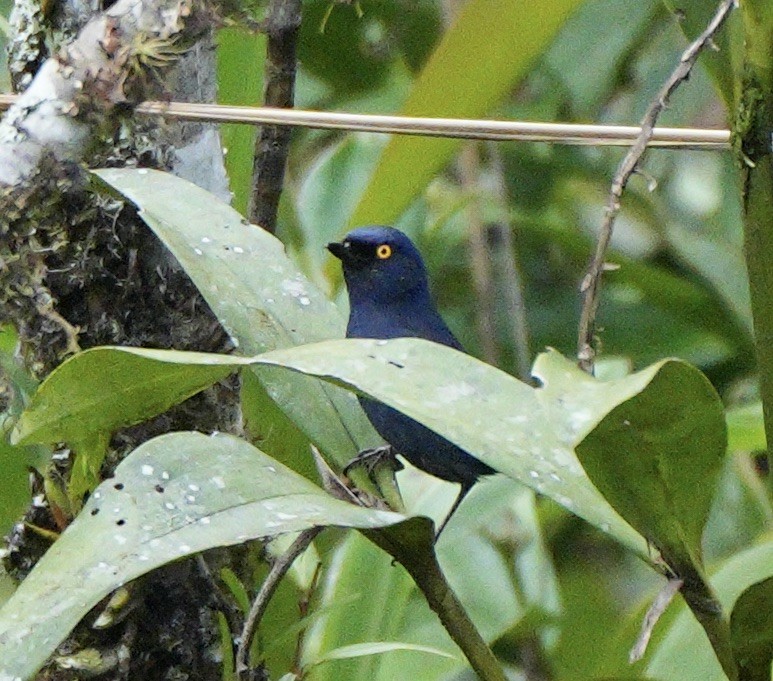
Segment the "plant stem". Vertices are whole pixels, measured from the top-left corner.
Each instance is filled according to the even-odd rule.
[[[430,607],[438,616],[445,629],[464,654],[472,667],[482,681],[507,681],[502,668],[493,653],[476,628],[448,583],[437,561],[433,546],[432,525],[424,519],[415,519],[406,523],[376,531],[364,531],[365,535],[378,546],[387,552],[405,568],[424,595]],[[417,527],[420,522],[424,527]]]
[[[763,408],[768,449],[769,472],[773,467],[771,448],[773,441],[773,308],[770,303],[773,298],[773,157],[771,147],[771,135],[773,131],[773,8],[767,0],[747,0],[742,6],[746,48],[740,100],[733,127],[733,142],[741,168],[746,258],[749,277]],[[773,475],[768,473],[769,493],[773,499]]]

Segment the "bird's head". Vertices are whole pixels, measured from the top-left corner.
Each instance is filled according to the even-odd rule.
[[[406,296],[424,295],[428,293],[427,275],[421,255],[410,239],[398,229],[382,226],[368,226],[353,230],[340,242],[328,243],[327,248],[332,254],[341,260],[350,300],[354,304],[360,300],[387,303],[395,302]]]

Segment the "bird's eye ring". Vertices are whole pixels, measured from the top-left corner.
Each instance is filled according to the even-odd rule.
[[[379,259],[388,259],[392,254],[392,248],[387,244],[380,244],[376,250],[376,254]]]

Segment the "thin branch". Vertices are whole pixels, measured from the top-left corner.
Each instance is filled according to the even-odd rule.
[[[432,118],[357,114],[291,109],[279,109],[199,103],[146,101],[134,107],[137,114],[148,116],[159,116],[174,120],[196,120],[223,123],[237,123],[253,125],[275,124],[296,127],[424,136],[502,141],[533,141],[592,146],[632,146],[641,134],[641,128],[633,126],[594,125],[493,120]],[[730,150],[730,134],[727,129],[654,128],[648,146],[652,147],[701,150]],[[0,94],[0,110],[7,109],[18,100],[18,95]]]
[[[252,605],[244,625],[237,650],[235,666],[238,679],[246,680],[250,671],[248,656],[251,642],[255,632],[281,580],[291,567],[295,559],[305,551],[314,539],[324,528],[320,527],[313,527],[300,533],[288,550],[274,562],[259,591]]]
[[[462,149],[457,164],[462,189],[468,200],[466,210],[469,259],[476,302],[475,309],[475,322],[483,359],[494,366],[499,365],[499,353],[497,343],[494,301],[495,295],[495,284],[490,252],[488,248],[481,199],[477,189],[480,179],[480,164],[479,149],[475,143],[468,143]]]
[[[660,618],[681,588],[684,582],[681,578],[671,577],[658,593],[653,602],[648,609],[643,621],[640,634],[634,646],[629,653],[629,663],[633,664],[641,659],[644,655],[653,630]]]
[[[519,266],[512,221],[509,213],[504,164],[499,148],[491,143],[488,149],[495,181],[495,195],[502,217],[498,236],[501,241],[499,249],[499,260],[503,282],[502,293],[507,312],[507,321],[513,346],[515,350],[517,375],[522,381],[530,381],[531,359],[528,323],[526,312],[524,280]]]
[[[267,53],[265,67],[264,103],[266,107],[293,108],[297,66],[296,45],[301,22],[301,0],[271,0],[264,28],[267,35]],[[252,223],[259,225],[271,233],[275,231],[279,200],[282,192],[291,133],[291,127],[276,125],[263,125],[255,149],[249,217]]]
[[[583,301],[578,338],[578,358],[580,366],[587,371],[592,371],[595,357],[594,339],[596,314],[598,309],[602,274],[605,267],[605,256],[612,235],[614,222],[620,209],[620,199],[629,179],[635,171],[653,137],[655,123],[675,90],[687,79],[701,52],[712,43],[713,37],[722,26],[738,0],[722,0],[714,16],[704,31],[683,53],[678,64],[661,88],[645,113],[637,139],[619,166],[612,183],[594,257],[581,285]]]

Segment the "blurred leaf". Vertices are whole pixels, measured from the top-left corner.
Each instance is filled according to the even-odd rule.
[[[169,433],[141,445],[116,468],[115,476],[101,485],[91,497],[80,514],[36,566],[0,612],[0,677],[31,677],[80,619],[111,590],[165,563],[214,547],[233,545],[246,540],[325,525],[374,528],[401,521],[402,516],[341,502],[242,440],[223,434],[208,436],[197,433]]]
[[[571,11],[580,5],[583,0],[545,0],[537,4],[523,0],[469,0],[462,7],[415,83],[401,112],[405,115],[468,118],[484,115],[525,75],[535,59],[543,52]],[[450,159],[462,142],[455,140],[398,136],[390,139],[350,221],[350,225],[394,222]]]
[[[604,417],[576,448],[577,455],[591,480],[618,512],[636,529],[659,549],[678,575],[684,576],[680,569],[692,565],[699,569],[702,564],[701,538],[716,489],[726,450],[726,431],[722,402],[706,377],[692,366],[678,361],[664,362],[644,390],[616,407]]]
[[[735,100],[734,79],[740,72],[740,52],[742,48],[742,36],[740,28],[740,16],[731,16],[725,26],[716,36],[713,41],[717,49],[705,49],[700,57],[700,62],[709,72],[728,110],[732,110]],[[677,15],[677,20],[687,39],[691,41],[696,39],[705,29],[716,12],[718,4],[697,0],[662,0],[667,8]]]
[[[726,415],[728,430],[728,450],[733,451],[741,451],[752,452],[766,449],[766,440],[761,401],[728,409]]]
[[[368,176],[383,146],[383,140],[374,135],[350,133],[338,143],[323,152],[306,173],[296,201],[299,220],[302,225],[305,243],[304,256],[312,262],[316,271],[322,269],[324,263],[332,260],[324,247],[329,241],[339,240],[341,228],[347,223],[359,196],[367,183]],[[347,191],[341,192],[343,186]]]
[[[335,549],[325,567],[320,583],[318,599],[321,610],[319,618],[306,635],[304,643],[304,660],[312,664],[332,650],[365,640],[394,639],[400,636],[401,625],[405,617],[405,606],[411,593],[417,589],[405,571],[394,566],[390,557],[358,533],[349,533]],[[346,677],[378,680],[378,673],[383,661],[373,656],[345,661],[332,661],[327,664],[311,668],[309,676],[312,681],[336,681]]]
[[[217,86],[218,102],[224,104],[259,106],[263,100],[263,66],[266,38],[264,34],[237,27],[226,27],[217,31]],[[251,189],[254,148],[257,127],[235,124],[220,124],[221,142],[226,153],[224,157],[235,209],[241,213],[246,214]]]
[[[400,55],[412,70],[419,68],[432,50],[440,35],[442,20],[440,3],[430,0],[417,3],[406,0],[372,0],[359,4],[363,12],[361,17],[354,3],[325,0],[308,0],[304,2],[303,19],[297,52],[303,69],[333,88],[336,93],[349,95],[373,91],[383,84],[395,59]]]
[[[631,52],[636,49],[642,40],[646,40],[652,27],[653,19],[663,12],[660,0],[641,0],[635,3],[628,3],[617,0],[588,0],[566,21],[554,42],[545,54],[545,64],[568,91],[568,102],[575,117],[583,119],[596,117],[609,98],[620,87]],[[598,40],[599,30],[604,30],[605,40]]]
[[[660,642],[656,645],[647,668],[648,677],[686,681],[726,681],[727,678],[720,667],[715,655],[695,618],[681,605],[677,616]],[[734,604],[746,589],[773,576],[773,542],[769,540],[761,544],[738,553],[726,561],[710,580],[717,593],[722,606],[727,611],[732,611]]]
[[[149,170],[111,170],[99,170],[95,174],[138,206],[142,218],[177,258],[242,353],[255,354],[268,350],[344,336],[345,322],[336,307],[302,275],[289,259],[280,241],[260,228],[247,224],[240,215],[205,191],[170,174]],[[295,424],[324,452],[342,466],[362,449],[373,446],[380,440],[352,395],[322,382],[281,372],[262,371],[259,377],[267,392]]]
[[[744,453],[727,456],[703,537],[704,555],[705,563],[709,565],[725,559],[734,553],[744,549],[750,545],[767,530],[773,517],[773,511],[765,486],[765,480],[755,469],[753,458]]]
[[[643,333],[648,339],[647,349],[658,343],[658,356],[662,357],[664,352],[679,356],[678,342],[684,343],[690,326],[741,345],[745,339],[745,329],[733,319],[715,293],[699,283],[676,273],[660,265],[629,257],[617,250],[613,250],[608,255],[609,260],[621,268],[607,274],[608,284],[617,295],[609,296],[601,312],[605,328],[605,344],[613,343],[613,347],[630,351],[637,346],[631,342],[624,343],[611,341],[610,336],[628,333],[641,338]],[[587,255],[593,247],[593,241],[585,235],[553,222],[525,220],[519,222],[519,229],[540,238],[535,247],[541,251],[546,248],[560,246],[578,265],[578,280],[586,265]],[[620,307],[624,304],[626,292],[629,299],[645,301],[654,308],[653,320],[660,329],[656,339],[641,325],[647,323],[639,304],[631,318],[622,319]],[[560,300],[566,302],[566,292],[559,291]],[[705,349],[708,343],[705,337],[700,344]],[[566,305],[566,317],[571,309]],[[535,273],[535,278],[546,274]]]
[[[403,642],[383,641],[354,644],[337,648],[328,652],[313,662],[314,666],[333,660],[340,660],[372,655],[378,655],[390,652],[403,651],[419,652],[453,659],[455,657],[444,651],[435,648]]]
[[[771,663],[773,659],[773,576],[762,581],[755,584],[744,591],[736,602],[731,615],[731,627],[735,655],[740,667],[741,678],[745,681],[771,681]]]

